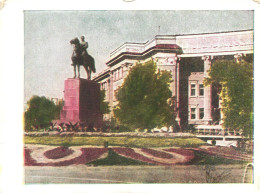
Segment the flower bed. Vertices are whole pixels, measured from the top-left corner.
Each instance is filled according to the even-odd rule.
[[[113,151],[119,154],[120,155],[130,158],[144,162],[145,162],[158,165],[158,164],[162,164],[161,163],[154,161],[140,154],[135,152],[133,149],[129,148],[113,148]]]
[[[186,156],[176,153],[172,152],[172,154],[165,152],[163,152],[164,150],[159,151],[151,149],[142,148],[142,149],[119,148],[118,148],[113,148],[114,151],[119,154],[123,156],[141,161],[153,164],[160,165],[170,166],[178,164],[183,164],[189,161],[190,160],[186,158]]]
[[[82,151],[82,155],[73,159],[61,162],[55,163],[54,166],[60,166],[76,164],[84,164],[92,161],[97,159],[102,155],[109,149],[105,148],[82,148],[81,151]]]
[[[31,150],[27,148],[24,148],[24,165],[27,166],[34,166],[38,165],[36,161],[35,160],[31,158],[30,153],[31,155]]]
[[[71,155],[73,152],[73,150],[66,147],[57,147],[57,148],[44,152],[44,156],[48,158],[49,159],[57,159],[62,158],[66,156]]]
[[[108,148],[81,148],[80,150],[82,154],[70,159],[71,158],[65,158],[73,153],[73,148],[70,149],[62,147],[58,147],[38,154],[35,154],[34,159],[30,156],[31,150],[26,148],[25,149],[25,165],[28,166],[34,165],[35,166],[66,166],[74,164],[85,164],[96,160],[101,157],[104,153],[108,151]],[[147,164],[164,165],[174,165],[180,163],[185,163],[191,159],[192,159],[191,152],[189,157],[186,149],[184,155],[181,154],[179,150],[175,151],[170,149],[167,151],[179,154],[182,158],[179,157],[166,152],[162,152],[166,150],[159,151],[151,149],[145,148],[140,149],[122,148],[111,148],[114,152],[124,157],[139,161]],[[50,160],[49,162],[47,161],[41,162],[41,156],[43,156]],[[37,162],[37,155],[39,157]]]
[[[186,160],[186,162],[188,162],[192,160],[193,158],[194,160],[195,154],[194,156],[194,151],[186,149],[178,148],[173,148],[169,149],[163,149],[166,151],[175,153],[185,156]]]
[[[74,164],[84,164],[89,163],[98,159],[108,151],[109,149],[117,154],[121,156],[142,162],[147,164],[162,165],[169,166],[179,164],[191,164],[195,163],[201,164],[205,163],[222,164],[232,164],[232,163],[244,161],[252,159],[249,155],[241,153],[233,149],[218,147],[205,147],[188,149],[178,148],[159,149],[137,148],[125,148],[121,147],[107,148],[83,148],[77,147],[65,148],[63,147],[39,146],[24,147],[25,166],[66,166]],[[113,154],[113,156],[118,158],[117,162],[123,165],[126,159],[121,159],[120,157]],[[116,164],[118,163],[113,161],[110,154],[110,161]],[[126,164],[131,165],[129,159]],[[106,161],[107,158],[102,158]]]
[[[66,166],[74,164],[84,164],[92,161],[97,159],[105,153],[109,149],[105,148],[81,148],[82,153],[83,154],[79,156],[68,160],[57,162],[50,162],[52,161],[51,158],[49,163],[38,163],[37,160],[33,160],[30,155],[31,151],[32,150],[26,149],[25,150],[25,165],[28,166],[32,166],[30,165],[37,166]]]
[[[165,152],[153,150],[154,149],[142,148],[142,151],[156,157],[167,159],[171,159],[175,157],[174,156]]]

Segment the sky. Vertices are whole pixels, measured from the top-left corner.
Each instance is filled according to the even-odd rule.
[[[44,96],[51,98],[63,98],[64,80],[73,77],[73,68],[71,65],[71,60],[72,48],[69,42],[72,39],[84,35],[86,40],[89,44],[88,53],[94,57],[97,71],[92,77],[96,75],[107,68],[106,63],[109,59],[109,54],[114,50],[126,42],[130,42],[143,43],[154,38],[157,35],[167,35],[190,34],[231,31],[253,29],[253,11],[139,11],[24,11],[24,103],[30,99],[33,95]],[[86,79],[86,74],[82,66],[81,69],[81,77]]]

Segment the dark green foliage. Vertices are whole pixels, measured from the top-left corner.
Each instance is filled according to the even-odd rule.
[[[151,129],[157,126],[159,127],[165,125],[172,125],[174,118],[174,103],[172,99],[172,94],[169,88],[171,81],[171,76],[170,72],[165,71],[157,72],[157,68],[154,61],[151,60],[143,64],[138,63],[131,69],[122,86],[117,92],[116,97],[119,102],[114,111],[115,116],[121,125],[125,125],[133,129],[139,128],[142,129]]]
[[[60,102],[56,105],[54,106],[56,106],[55,111],[54,119],[52,120],[56,120],[60,119],[60,113],[63,107],[63,102]]]
[[[59,114],[62,107],[62,104],[55,105],[52,101],[43,96],[41,97],[37,96],[33,96],[27,103],[28,107],[24,115],[25,123],[25,130],[28,131],[32,130],[33,128],[37,130],[41,128],[45,128],[49,126],[51,121],[54,120],[59,119]]]
[[[87,165],[102,166],[120,165],[152,165],[152,164],[135,160],[121,156],[114,152],[113,150],[109,149],[108,154],[109,155],[105,158],[93,161],[94,162],[87,163]]]
[[[208,85],[216,82],[219,86],[221,103],[222,107],[222,111],[224,115],[224,125],[226,128],[237,129],[237,130],[242,129],[245,135],[252,137],[253,131],[253,65],[252,61],[248,62],[245,60],[239,63],[229,60],[221,60],[214,62],[209,73],[209,78],[205,79],[205,84]],[[248,58],[245,59],[249,60]]]
[[[105,102],[105,90],[101,90],[100,93],[100,109],[102,114],[109,114],[110,113],[109,102]]]
[[[229,159],[214,155],[210,155],[206,153],[199,151],[194,151],[195,157],[189,164],[202,165],[213,165],[230,164],[245,164],[246,162],[244,161]]]

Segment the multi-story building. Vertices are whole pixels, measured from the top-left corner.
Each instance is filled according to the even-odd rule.
[[[102,89],[106,91],[106,99],[109,103],[111,108],[117,104],[115,93],[117,89],[121,86],[131,67],[137,62],[144,62],[152,58],[157,63],[157,67],[161,70],[167,70],[171,72],[173,81],[170,86],[172,93],[176,98],[177,116],[176,120],[181,127],[185,127],[189,124],[198,125],[205,125],[218,124],[221,116],[218,96],[213,86],[203,87],[203,79],[208,76],[208,71],[216,58],[238,60],[243,56],[253,54],[253,30],[242,30],[238,31],[211,33],[207,33],[186,35],[158,35],[151,40],[144,43],[125,43],[118,48],[111,52],[109,61],[106,64],[108,68],[93,78],[96,81],[100,83]],[[109,115],[107,118],[113,116]]]

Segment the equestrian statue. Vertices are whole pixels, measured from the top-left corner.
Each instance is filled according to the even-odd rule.
[[[85,69],[87,73],[87,79],[90,80],[91,80],[91,72],[96,73],[95,64],[94,58],[87,53],[88,44],[85,40],[84,36],[81,37],[81,43],[78,38],[75,38],[70,41],[70,43],[73,47],[73,51],[71,59],[72,60],[72,64],[71,64],[74,68],[74,78],[76,78],[76,69],[77,67],[78,77],[79,79],[80,77],[80,66],[82,65]]]

